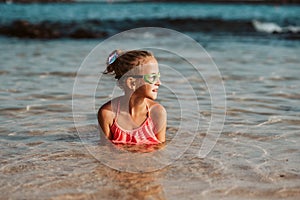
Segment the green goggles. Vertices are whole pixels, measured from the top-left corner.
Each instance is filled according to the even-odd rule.
[[[152,84],[153,84],[158,81],[160,77],[160,73],[159,72],[156,74],[152,73],[154,74],[137,75],[132,75],[129,77],[138,78],[143,78],[145,82]]]

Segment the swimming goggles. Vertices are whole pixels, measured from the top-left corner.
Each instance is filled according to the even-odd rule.
[[[153,84],[158,81],[160,77],[160,73],[158,72],[157,74],[153,73],[154,74],[137,75],[130,75],[130,77],[137,78],[143,78],[145,82],[152,84]]]

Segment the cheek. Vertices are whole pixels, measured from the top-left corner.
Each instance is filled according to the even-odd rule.
[[[138,88],[136,91],[136,92],[141,93],[147,93],[152,90],[152,89],[151,85],[147,84],[144,84],[144,83],[139,87]]]
[[[147,84],[144,86],[145,91],[151,91],[153,89],[152,86],[153,85]]]

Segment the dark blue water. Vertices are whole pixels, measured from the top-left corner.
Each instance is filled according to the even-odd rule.
[[[144,26],[151,26],[171,28],[182,32],[215,33],[238,35],[265,36],[271,35],[272,39],[286,39],[299,40],[300,24],[300,6],[290,5],[284,5],[276,6],[272,5],[224,4],[207,4],[185,3],[128,3],[124,4],[120,3],[81,3],[59,4],[2,4],[0,6],[0,33],[6,36],[10,36],[36,38],[60,38],[65,37],[78,38],[103,38],[124,30]],[[44,36],[27,33],[34,29],[49,32],[58,32],[58,34],[53,33]],[[27,26],[21,23],[14,24],[12,23],[20,20],[25,21],[33,26]],[[78,35],[83,29],[84,33]]]
[[[277,23],[280,25],[300,25],[300,7],[293,5],[276,6],[272,5],[256,5],[212,4],[178,3],[139,3],[119,4],[115,3],[111,4],[101,3],[73,3],[69,4],[30,4],[26,5],[20,4],[1,4],[0,11],[0,18],[2,23],[5,22],[20,19],[28,20],[34,22],[49,20],[52,21],[74,21],[91,19],[106,20],[110,19],[113,20],[130,19],[134,20],[141,19],[166,18],[194,18],[198,19],[213,18],[227,20],[245,20],[249,21],[254,20],[259,20]]]

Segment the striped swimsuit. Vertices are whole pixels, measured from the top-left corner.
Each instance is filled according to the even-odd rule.
[[[155,129],[154,124],[150,115],[150,111],[147,105],[147,109],[148,111],[147,114],[147,118],[140,127],[136,128],[132,130],[126,130],[119,126],[117,122],[118,117],[120,110],[120,102],[119,100],[117,109],[116,116],[112,125],[110,128],[110,130],[113,135],[112,142],[116,144],[133,144],[137,145],[148,144],[159,144],[161,143],[157,138],[155,134]]]

